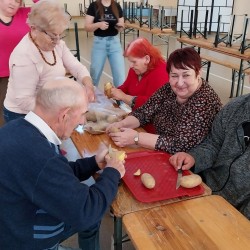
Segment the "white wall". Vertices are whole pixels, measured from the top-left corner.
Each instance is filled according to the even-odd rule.
[[[234,14],[239,15],[244,14],[248,14],[249,18],[250,16],[250,7],[249,0],[234,0],[234,11],[233,9]]]
[[[250,7],[249,0],[234,0],[234,8],[233,13],[236,15],[242,15],[247,14],[249,19],[250,17]],[[238,24],[236,21],[235,27],[236,33],[238,30],[240,34],[242,32],[242,28],[243,26],[242,22]],[[248,23],[247,39],[249,39],[250,37],[250,23]]]

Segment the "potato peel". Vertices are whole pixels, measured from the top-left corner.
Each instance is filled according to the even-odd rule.
[[[141,174],[141,170],[139,169],[132,175],[136,176],[140,176]]]

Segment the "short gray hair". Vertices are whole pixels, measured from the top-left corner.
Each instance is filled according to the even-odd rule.
[[[36,98],[36,106],[42,107],[49,112],[57,111],[64,108],[72,108],[72,109],[80,107],[84,101],[83,100],[84,96],[81,94],[84,88],[82,85],[75,81],[65,77],[58,77],[46,83],[45,83],[43,87],[39,89]],[[86,104],[88,104],[87,95],[85,97]]]
[[[62,27],[65,29],[69,27],[69,23],[70,19],[69,15],[65,13],[65,11],[56,0],[40,0],[40,1],[32,5],[31,11],[28,15],[27,23],[28,23],[30,27],[33,26],[40,28],[43,30],[53,30],[57,28],[58,27]]]

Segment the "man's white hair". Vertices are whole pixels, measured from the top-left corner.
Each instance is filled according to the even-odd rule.
[[[82,92],[84,87],[77,82],[68,78],[64,77],[58,77],[54,79],[44,84],[44,85],[38,92],[36,98],[36,105],[48,110],[48,112],[53,111],[51,112],[65,108],[73,108],[78,107],[82,105],[84,96],[83,96]],[[86,96],[85,96],[86,99],[88,97]]]

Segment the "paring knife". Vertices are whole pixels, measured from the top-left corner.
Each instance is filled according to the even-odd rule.
[[[182,175],[182,169],[178,169],[178,172],[176,184],[176,188],[177,190],[180,186]]]

